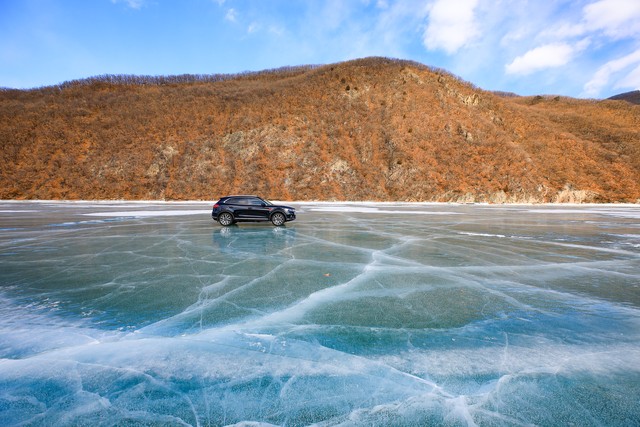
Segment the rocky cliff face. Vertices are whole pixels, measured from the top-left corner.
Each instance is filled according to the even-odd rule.
[[[480,90],[448,73],[410,62],[377,57],[318,67],[305,67],[205,80],[192,79],[151,81],[102,78],[31,91],[0,91],[0,143],[2,147],[2,167],[0,171],[0,197],[24,199],[214,199],[227,193],[256,193],[273,199],[304,200],[365,200],[495,202],[637,202],[640,198],[640,107],[621,101],[589,101],[558,97],[507,97]]]

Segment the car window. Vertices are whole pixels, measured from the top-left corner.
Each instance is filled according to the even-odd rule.
[[[242,205],[247,204],[245,199],[239,198],[230,198],[225,202],[228,204],[232,204],[236,205],[238,204]]]
[[[248,199],[250,204],[254,206],[262,206],[263,202],[264,203],[261,199],[253,198],[252,199]]]

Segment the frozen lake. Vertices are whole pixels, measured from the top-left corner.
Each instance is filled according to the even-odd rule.
[[[0,202],[0,425],[308,425],[331,426],[388,425],[517,426],[521,425],[640,426],[640,206],[517,206],[378,204],[297,204],[298,220],[278,229],[270,225],[242,225],[224,229],[210,219],[210,203],[88,203]]]

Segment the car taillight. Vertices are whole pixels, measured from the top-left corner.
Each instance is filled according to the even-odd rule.
[[[217,209],[219,206],[219,204],[214,204],[213,209]]]

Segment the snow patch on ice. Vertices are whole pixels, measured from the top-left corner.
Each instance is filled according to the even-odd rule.
[[[396,210],[380,209],[376,207],[354,206],[346,206],[343,205],[339,206],[316,206],[306,208],[310,211],[321,212],[354,213],[365,213],[388,214],[398,214],[421,215],[460,215],[460,212],[438,211],[428,211],[406,210]]]
[[[205,210],[140,210],[136,211],[125,211],[103,212],[84,213],[85,216],[106,217],[129,217],[142,218],[151,217],[174,216],[197,215],[209,215],[211,211]]]
[[[590,215],[594,214],[611,216],[621,218],[640,219],[640,209],[632,208],[625,208],[619,209],[607,207],[608,208],[600,208],[596,207],[591,209],[557,209],[553,207],[549,207],[548,209],[530,209],[526,211],[529,213],[554,214],[567,214]]]
[[[506,235],[498,234],[479,233],[467,232],[459,232],[459,234],[477,237],[493,237],[504,238],[508,237]]]

